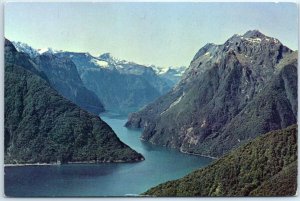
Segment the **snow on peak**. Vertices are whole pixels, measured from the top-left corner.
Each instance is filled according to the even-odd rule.
[[[38,53],[41,54],[42,54],[49,51],[49,48],[40,48],[42,49],[38,49]]]
[[[39,48],[41,49],[37,49],[37,52],[40,54],[48,53],[53,54],[60,52],[62,52],[62,50],[54,50],[51,48]]]
[[[17,50],[19,52],[27,53],[31,58],[33,58],[39,55],[39,54],[36,49],[32,48],[32,47],[25,43],[12,41],[12,42],[14,46]]]
[[[105,68],[109,67],[109,66],[108,62],[101,60],[96,59],[92,59],[91,62],[93,62],[93,63],[101,68]]]
[[[167,67],[163,67],[152,65],[148,66],[148,67],[152,68],[157,75],[160,75],[165,73],[171,68],[169,67],[165,68]]]
[[[148,67],[152,68],[157,75],[169,74],[173,74],[175,76],[182,76],[182,75],[186,69],[186,67],[184,66],[178,66],[174,67],[174,66],[167,67],[163,67],[152,65],[148,66]]]
[[[244,38],[245,40],[251,43],[259,43],[263,40],[262,39],[257,37],[258,38]]]

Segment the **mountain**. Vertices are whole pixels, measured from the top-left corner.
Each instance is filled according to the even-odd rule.
[[[84,85],[80,77],[76,67],[74,63],[70,59],[58,57],[53,54],[59,52],[53,50],[49,48],[42,50],[36,50],[24,43],[17,42],[13,42],[13,44],[19,52],[25,53],[29,55],[31,64],[33,62],[36,69],[44,74],[52,87],[58,91],[61,95],[78,105],[84,109],[97,115],[105,110],[104,109],[103,105],[95,93],[87,89]]]
[[[45,48],[37,49],[33,48],[29,45],[25,43],[13,41],[10,42],[13,44],[17,51],[25,53],[29,55],[29,57],[33,59],[34,58],[40,55],[45,53],[50,54],[54,54],[62,51],[53,50],[52,48]]]
[[[80,77],[76,67],[74,63],[70,59],[66,58],[61,58],[54,55],[50,53],[46,54],[45,53],[35,57],[33,60],[37,65],[40,71],[44,72],[48,78],[51,86],[55,89],[63,96],[78,105],[83,109],[93,113],[97,115],[105,110],[101,102],[94,92],[87,89],[84,85]]]
[[[220,157],[232,149],[239,146],[245,142],[269,131],[286,127],[297,122],[297,54],[282,44],[277,39],[266,36],[255,29],[242,35],[234,35],[222,45],[207,44],[196,53],[189,67],[185,72],[181,80],[170,92],[148,105],[138,112],[131,114],[125,126],[144,129],[141,138],[154,144],[175,148],[183,152],[192,153],[216,157]]]
[[[147,81],[150,85],[156,89],[161,95],[164,94],[170,90],[173,85],[171,87],[167,81],[158,76],[153,68],[135,63],[124,60],[120,60],[115,58],[109,53],[101,54],[98,58],[106,62],[115,67],[115,69],[122,74],[129,75],[136,75]]]
[[[27,44],[25,43],[12,41],[12,43],[18,52],[22,52],[27,54],[31,57],[29,58],[33,58],[39,55],[39,52],[38,51]]]
[[[237,149],[232,151],[227,155],[217,160],[212,164],[207,167],[195,171],[180,179],[164,183],[150,189],[142,194],[153,196],[210,196],[295,196],[297,188],[297,125],[292,125],[285,129],[273,131],[257,138],[251,141]]]
[[[55,90],[51,88],[47,80],[43,79],[40,75],[45,75],[37,70],[36,65],[25,53],[18,52],[10,41],[5,40],[5,118],[4,135],[5,135],[4,144],[5,164],[44,163],[52,163],[59,162],[63,163],[78,162],[131,162],[144,160],[143,156],[130,148],[126,144],[122,143],[111,128],[97,116],[85,111],[70,101],[58,94]]]
[[[98,114],[104,110],[103,106],[100,102],[104,104],[105,108],[111,111],[126,114],[130,112],[136,111],[154,100],[158,97],[168,92],[179,80],[186,67],[173,67],[165,68],[154,66],[146,66],[113,57],[110,53],[105,53],[97,57],[93,56],[88,53],[67,52],[61,50],[57,51],[50,48],[35,49],[24,43],[18,42],[13,42],[19,52],[23,52],[29,55],[33,61],[37,63],[40,68],[45,67],[40,71],[45,71],[50,78],[51,85],[65,97],[89,111]],[[71,66],[73,61],[80,76],[75,75],[77,71]],[[65,76],[66,73],[72,76]],[[89,90],[84,89],[85,87]]]
[[[103,103],[105,108],[108,110],[120,113],[127,113],[135,111],[141,108],[145,105],[153,101],[158,97],[167,92],[172,87],[169,82],[158,76],[153,69],[148,67],[131,62],[116,59],[108,53],[103,54],[98,57],[94,57],[88,53],[61,52],[54,55],[63,58],[70,58],[75,63],[81,78],[85,86],[99,97]]]
[[[149,66],[155,71],[157,75],[168,81],[169,85],[173,86],[177,84],[180,80],[182,76],[186,69],[186,67],[185,66],[175,67],[171,67],[173,66],[166,68],[159,67],[152,65],[153,66]]]

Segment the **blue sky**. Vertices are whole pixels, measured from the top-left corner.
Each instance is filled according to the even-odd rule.
[[[11,40],[24,42],[36,48],[52,47],[54,49],[81,52],[89,52],[93,55],[97,56],[108,51],[116,57],[144,64],[153,64],[161,66],[188,66],[195,53],[208,42],[219,44],[223,43],[235,33],[242,34],[249,30],[257,29],[269,36],[277,38],[284,44],[293,49],[298,49],[298,38],[297,5],[292,3],[22,3],[13,2],[5,4],[5,37]]]

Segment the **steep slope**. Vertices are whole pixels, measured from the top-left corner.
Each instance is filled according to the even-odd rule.
[[[107,53],[99,56],[100,57],[94,57],[87,53],[60,52],[56,54],[57,56],[70,58],[76,65],[80,74],[80,76],[85,86],[92,91],[95,92],[104,104],[105,108],[112,111],[120,113],[126,113],[135,111],[154,100],[159,96],[167,92],[171,87],[168,83],[158,76],[157,76],[152,68],[147,67],[131,62],[117,60]]]
[[[208,167],[195,171],[180,179],[161,184],[145,192],[144,195],[159,196],[290,196],[295,195],[297,187],[297,126],[293,125],[285,129],[273,131],[257,138],[251,141],[237,149],[232,151],[227,155],[217,160]]]
[[[5,42],[5,144],[5,163],[21,164],[26,163],[50,163],[59,161],[63,163],[74,162],[131,162],[143,160],[143,156],[139,154],[120,141],[111,128],[97,116],[91,114],[81,109],[76,105],[64,98],[49,86],[49,83],[35,73],[36,69],[33,65],[32,61],[22,53],[19,53],[7,39]]]
[[[18,52],[22,52],[28,54],[28,55],[30,58],[34,58],[39,55],[39,52],[38,51],[27,44],[25,43],[12,41],[12,43]]]
[[[45,73],[49,81],[51,86],[55,89],[63,96],[78,105],[82,108],[97,115],[104,111],[104,107],[95,93],[87,89],[84,85],[79,75],[76,67],[74,63],[70,59],[66,58],[60,58],[52,54],[46,53],[34,57],[34,61],[37,65],[40,71]]]
[[[152,143],[179,149],[183,152],[188,152],[217,157],[221,156],[233,148],[239,146],[246,141],[271,130],[283,128],[296,122],[297,106],[297,53],[284,46],[276,39],[268,37],[257,31],[250,31],[241,36],[236,34],[221,45],[208,44],[198,51],[179,84],[174,87],[169,93],[161,97],[138,112],[131,115],[125,126],[130,127],[141,127],[145,129],[141,138]]]
[[[20,42],[12,42],[19,54],[15,54],[13,58],[14,62],[19,62],[30,61],[31,64],[28,66],[33,66],[38,72],[42,73],[45,78],[46,76],[50,85],[55,89],[63,96],[69,100],[70,100],[84,109],[97,115],[105,110],[104,109],[103,105],[98,98],[95,93],[87,89],[83,84],[78,73],[77,69],[75,65],[70,59],[66,58],[59,58],[53,54],[57,52],[50,49],[40,50],[36,50],[28,45]],[[21,65],[24,67],[24,64]],[[27,59],[23,58],[27,57]]]

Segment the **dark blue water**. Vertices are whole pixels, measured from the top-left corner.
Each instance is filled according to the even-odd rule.
[[[145,157],[145,161],[136,163],[96,164],[77,164],[49,166],[5,167],[5,194],[8,196],[122,196],[139,194],[156,185],[163,182],[179,178],[194,170],[209,164],[212,160],[208,158],[183,154],[178,151],[152,145],[138,140],[141,134],[141,130],[130,130],[122,126],[126,123],[126,118],[110,115],[106,115],[101,118],[108,123],[118,135],[121,140],[140,153]]]

